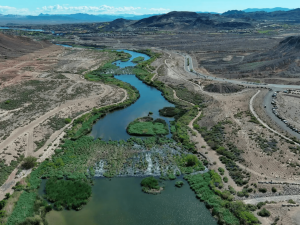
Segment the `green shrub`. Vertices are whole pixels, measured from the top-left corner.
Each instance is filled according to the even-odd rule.
[[[68,118],[66,118],[65,121],[66,124],[68,124],[72,122],[72,119]]]
[[[267,189],[265,188],[259,188],[259,192],[266,193],[267,191]]]
[[[228,178],[225,176],[223,179],[224,182],[227,183],[228,183]]]
[[[59,206],[63,206],[69,209],[73,208],[77,210],[80,209],[82,205],[86,204],[87,200],[91,195],[92,194],[91,190],[91,186],[87,183],[79,180],[59,180],[55,178],[51,178],[47,180],[45,189],[46,191],[46,197],[49,201],[54,202]]]
[[[258,216],[264,217],[268,217],[272,214],[266,209],[264,208],[256,214],[260,215]]]
[[[183,181],[177,181],[175,184],[175,186],[180,188],[181,187],[184,185]]]
[[[147,177],[142,180],[141,182],[141,186],[146,187],[152,189],[159,189],[158,180],[152,176],[151,177]]]
[[[131,61],[134,63],[138,63],[142,61],[144,61],[144,57],[140,56],[135,58]]]
[[[23,161],[22,166],[23,169],[30,169],[36,166],[36,164],[37,158],[36,158],[32,156],[30,156],[26,157]]]
[[[186,162],[186,166],[191,167],[195,166],[199,161],[197,157],[194,155],[187,155],[185,159]]]
[[[175,180],[176,178],[176,176],[175,175],[170,173],[169,175],[168,173],[168,178],[171,180]]]
[[[172,107],[164,107],[164,108],[159,110],[159,114],[162,116],[169,117],[173,117],[180,113],[182,111],[178,108]]]
[[[23,192],[20,197],[12,213],[9,217],[7,223],[7,225],[15,225],[18,223],[22,222],[28,217],[32,217],[34,213],[34,203],[36,199],[37,195],[33,192]]]
[[[222,176],[223,175],[224,175],[225,170],[223,168],[219,167],[218,170]]]
[[[290,199],[289,198],[288,203],[292,204],[296,204],[296,202],[294,200]]]
[[[167,124],[164,120],[160,119],[153,120],[151,117],[142,117],[144,118],[139,118],[130,123],[127,128],[127,132],[132,135],[150,136],[159,135],[165,135],[169,133],[168,125]]]
[[[260,209],[261,209],[262,205],[263,206],[267,204],[264,202],[260,202],[257,204],[257,208]]]
[[[273,193],[277,192],[277,189],[274,187],[272,187],[272,191]]]

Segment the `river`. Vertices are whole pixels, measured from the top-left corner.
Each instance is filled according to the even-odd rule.
[[[93,225],[151,225],[155,224],[164,225],[168,225],[172,224],[177,225],[216,225],[217,223],[203,203],[198,200],[186,181],[181,178],[177,178],[176,181],[181,180],[185,183],[182,188],[175,188],[175,181],[164,181],[165,189],[160,195],[152,195],[143,193],[140,184],[142,177],[110,178],[95,178],[91,198],[83,209],[78,212],[72,210],[52,211],[46,215],[49,225],[80,225],[84,224]],[[145,84],[133,75],[119,75],[114,77],[130,84],[139,90],[140,94],[140,98],[133,104],[127,108],[110,113],[96,123],[93,127],[91,134],[95,139],[100,137],[104,140],[125,140],[131,137],[126,131],[127,125],[137,118],[147,116],[150,111],[153,112],[152,117],[165,119],[168,123],[174,119],[160,116],[158,110],[164,107],[175,106],[166,100],[158,90]],[[149,59],[148,55],[130,51],[122,50],[131,54],[132,58],[127,62],[118,61],[114,63],[121,68],[137,65],[130,61],[139,56]],[[172,137],[169,133],[168,137]]]

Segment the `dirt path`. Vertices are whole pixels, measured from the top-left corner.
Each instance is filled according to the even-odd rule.
[[[212,166],[211,169],[217,170],[220,167],[224,168],[225,171],[224,174],[228,179],[228,185],[232,186],[235,190],[240,191],[242,188],[236,185],[236,184],[232,179],[229,174],[228,170],[226,169],[224,165],[219,159],[219,157],[215,151],[210,148],[202,136],[198,131],[194,129],[193,124],[201,115],[201,110],[194,119],[190,121],[188,126],[196,135],[191,136],[192,141],[196,143],[196,146],[199,153],[205,157],[206,157]],[[181,99],[177,97],[176,92],[177,91],[173,90],[173,94],[175,99],[178,99],[194,106],[194,104]],[[205,148],[202,147],[205,146]]]
[[[192,121],[191,120],[188,126],[191,129],[196,133],[196,136],[192,136],[192,140],[197,143],[196,144],[196,145],[198,152],[199,152],[207,158],[207,159],[212,165],[211,169],[217,170],[220,167],[224,168],[225,171],[224,174],[228,179],[228,183],[227,184],[233,187],[236,191],[240,191],[241,189],[242,188],[236,185],[236,184],[230,176],[228,171],[225,167],[223,163],[219,160],[219,157],[217,153],[208,146],[206,142],[202,136],[198,131],[194,129],[193,125],[194,121],[198,119],[198,117],[200,117],[202,112],[200,110],[198,114]],[[201,147],[204,146],[205,146],[205,148]]]
[[[283,196],[277,196],[267,197],[263,197],[252,199],[243,200],[244,203],[247,204],[258,204],[259,202],[263,202],[267,201],[271,202],[272,201],[277,202],[286,201],[290,199],[296,200],[300,200],[300,195],[287,195]]]
[[[176,92],[177,91],[173,90],[173,96],[174,98],[184,102],[192,105],[193,107],[194,105],[194,104],[179,98],[178,97],[176,94]]]
[[[75,104],[79,104],[82,102],[90,100],[96,98],[103,97],[110,93],[111,91],[111,87],[109,86],[103,85],[102,88],[104,88],[104,92],[100,95],[96,97],[92,97],[84,99],[78,100],[74,100],[68,101],[64,104],[62,104],[58,107],[52,110],[25,126],[21,127],[20,127],[12,132],[10,136],[0,143],[0,149],[3,149],[10,144],[19,136],[28,132],[32,134],[34,128],[47,119],[52,116],[53,116],[61,110],[67,107]],[[29,154],[33,152],[33,149],[29,149],[30,147],[28,144],[28,151],[24,154],[27,155],[31,155]],[[30,144],[30,138],[28,138]],[[31,136],[33,135],[28,135]]]
[[[72,122],[53,134],[51,136],[42,148],[38,151],[34,153],[33,150],[33,146],[31,150],[29,147],[30,143],[34,144],[33,143],[31,139],[32,139],[32,133],[33,129],[38,121],[42,121],[41,116],[38,120],[34,121],[27,126],[20,130],[19,132],[22,133],[23,129],[29,129],[31,130],[26,132],[27,135],[28,145],[27,151],[25,152],[25,156],[31,155],[35,155],[37,157],[38,154],[42,152],[43,156],[39,158],[39,162],[43,161],[54,153],[54,151],[59,144],[65,133],[64,131],[70,127],[71,127],[74,120],[87,113],[93,110],[92,108],[91,110],[87,111],[73,119]],[[6,193],[10,193],[12,194],[14,190],[12,188],[14,185],[24,177],[28,175],[32,171],[25,171],[22,177],[16,177],[16,174],[18,170],[17,167],[11,174],[4,184],[0,187],[0,200],[4,198]],[[110,105],[115,105],[124,102],[128,97],[126,90],[122,89],[121,89],[125,94],[125,95],[122,100]],[[104,98],[108,93],[110,96],[111,89],[110,85],[99,97],[103,96]],[[62,105],[62,106],[53,110],[47,114],[49,116],[50,114],[50,116],[54,114],[59,111],[60,108],[66,107],[66,105]],[[89,99],[89,98],[85,99],[79,101],[85,101]],[[49,146],[48,145],[49,143],[53,143],[53,145]],[[0,145],[1,146],[2,142]]]

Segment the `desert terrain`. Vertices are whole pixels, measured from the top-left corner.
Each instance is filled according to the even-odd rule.
[[[1,86],[0,91],[0,156],[2,164],[10,167],[1,178],[0,199],[8,192],[13,193],[12,187],[31,172],[17,168],[23,157],[34,156],[41,162],[52,156],[65,136],[67,129],[72,128],[72,121],[85,113],[97,108],[123,102],[128,98],[129,92],[118,86],[88,80],[84,75],[117,58],[113,52],[86,48],[87,46],[112,48],[150,51],[160,55],[143,68],[151,74],[142,81],[152,85],[163,84],[163,88],[158,86],[166,98],[179,105],[181,109],[193,111],[183,123],[189,138],[189,143],[196,149],[193,153],[206,165],[209,170],[216,171],[224,182],[219,191],[233,196],[231,201],[250,204],[248,211],[258,218],[261,224],[299,224],[300,182],[300,151],[299,126],[299,85],[299,36],[295,35],[296,24],[287,30],[273,32],[266,34],[260,30],[247,33],[233,32],[218,32],[214,30],[200,30],[194,32],[167,27],[162,31],[139,32],[133,35],[121,35],[119,30],[114,30],[115,24],[111,24],[111,34],[88,34],[66,35],[62,38],[48,37],[53,43],[74,45],[73,49],[46,43],[37,48],[34,42],[40,42],[39,37],[34,37],[34,41],[28,41],[28,48],[18,55],[10,54],[1,58],[0,67]],[[271,214],[265,217],[258,214],[263,208]],[[270,107],[271,101],[276,101],[276,110]],[[274,117],[274,110],[283,118]],[[140,24],[144,25],[147,21],[142,20]],[[282,124],[284,118],[288,123]],[[131,21],[128,26],[134,26]]]

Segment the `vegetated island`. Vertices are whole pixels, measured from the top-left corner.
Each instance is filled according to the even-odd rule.
[[[164,107],[164,108],[159,110],[159,114],[162,116],[169,117],[173,117],[180,113],[182,111],[178,108],[174,107]]]
[[[131,135],[149,136],[162,135],[167,135],[169,132],[168,126],[165,120],[159,118],[155,120],[151,117],[141,117],[143,118],[139,118],[130,123],[127,128],[127,132]]]
[[[180,188],[184,185],[183,181],[177,181],[175,184],[176,187]]]
[[[142,61],[144,61],[144,57],[140,56],[135,58],[131,61],[134,63],[138,63]]]
[[[125,58],[120,60],[122,61],[120,62],[127,62],[131,59],[129,58]]]
[[[163,187],[160,187],[158,183],[158,180],[152,176],[151,177],[147,177],[142,180],[141,183],[142,188],[143,192],[151,194],[158,194],[162,192],[163,191]]]

